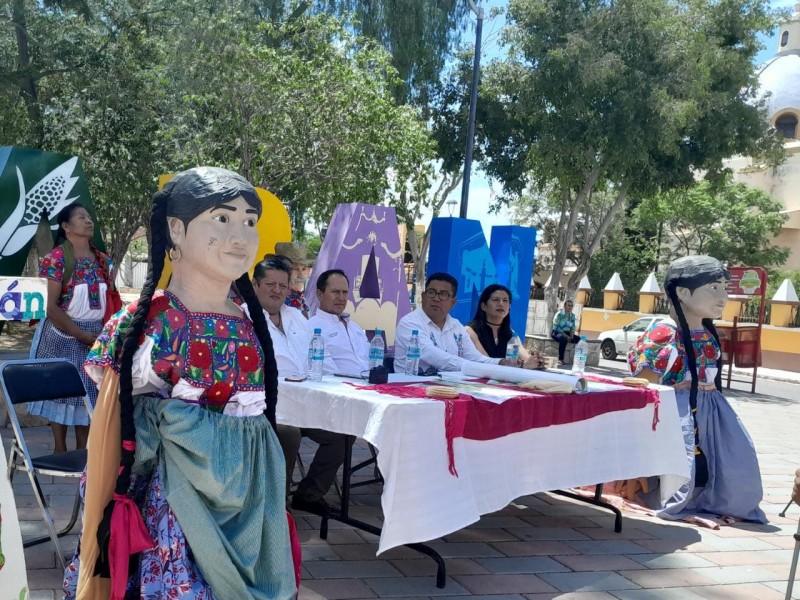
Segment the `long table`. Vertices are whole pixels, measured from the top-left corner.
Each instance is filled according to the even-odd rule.
[[[378,449],[378,465],[385,481],[381,498],[384,519],[377,554],[397,546],[433,540],[463,528],[479,520],[482,515],[502,509],[515,499],[533,493],[646,476],[661,476],[661,495],[667,499],[689,478],[689,469],[673,389],[659,386],[658,425],[653,429],[654,406],[611,412],[577,422],[532,429],[489,440],[453,439],[453,449],[458,476],[451,474],[445,430],[445,403],[433,400],[395,397],[362,388],[364,381],[326,377],[321,382],[279,383],[278,419],[280,423],[341,433],[368,441]],[[603,383],[590,385],[593,390],[615,389]],[[562,400],[569,403],[571,395]]]

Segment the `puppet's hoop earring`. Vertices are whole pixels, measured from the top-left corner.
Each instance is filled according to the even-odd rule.
[[[172,263],[173,262],[177,262],[182,258],[182,254],[180,248],[176,246],[173,247],[168,250],[168,255]]]

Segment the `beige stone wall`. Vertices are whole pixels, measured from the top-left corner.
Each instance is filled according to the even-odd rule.
[[[800,269],[800,142],[791,142],[786,145],[787,161],[779,167],[771,168],[753,164],[751,159],[744,157],[737,157],[726,161],[726,165],[733,170],[734,180],[760,189],[782,202],[790,217],[780,235],[775,238],[774,244],[790,248],[790,254],[784,268]]]

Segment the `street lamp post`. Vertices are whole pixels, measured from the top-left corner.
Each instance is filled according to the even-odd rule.
[[[461,198],[460,213],[461,218],[467,218],[468,201],[474,144],[477,97],[480,63],[482,30],[484,15],[483,9],[472,0],[468,0],[470,8],[477,16],[475,47],[469,109],[468,124]]]

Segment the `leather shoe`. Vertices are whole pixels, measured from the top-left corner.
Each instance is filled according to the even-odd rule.
[[[291,508],[294,510],[299,510],[320,516],[329,516],[335,513],[331,506],[322,498],[315,500],[307,500],[294,494],[292,498]]]

